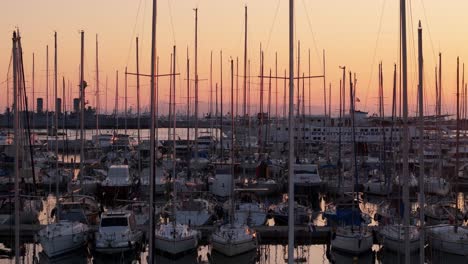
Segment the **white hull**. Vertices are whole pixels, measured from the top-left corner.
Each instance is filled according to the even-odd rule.
[[[336,237],[332,237],[331,244],[333,250],[338,250],[346,252],[353,254],[360,254],[371,250],[373,243],[373,235],[369,232],[358,232],[359,227],[355,227],[355,231],[353,232],[346,230],[348,232],[337,232]]]
[[[86,233],[79,233],[77,234],[73,234],[62,236],[56,236],[52,238],[48,239],[44,238],[40,238],[40,242],[44,252],[49,257],[53,257],[67,253],[76,250],[85,246],[86,242]]]
[[[67,222],[61,222],[48,225],[47,227],[39,231],[38,236],[39,241],[45,253],[48,257],[53,257],[67,253],[73,251],[82,247],[86,244],[87,240],[88,227],[81,223],[74,223],[66,221]]]
[[[428,241],[432,248],[444,252],[452,254],[459,255],[468,256],[468,229],[464,227],[458,227],[457,233],[454,232],[454,226],[448,225],[439,225],[428,228]]]
[[[164,252],[168,253],[172,255],[176,255],[184,253],[196,249],[198,245],[198,241],[196,237],[193,236],[184,238],[169,239],[164,237],[158,236],[156,234],[155,241],[155,249]]]

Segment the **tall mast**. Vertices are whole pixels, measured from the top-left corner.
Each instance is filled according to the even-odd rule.
[[[409,215],[410,211],[409,194],[409,188],[408,184],[409,178],[409,166],[408,162],[409,146],[408,115],[408,105],[407,78],[407,52],[406,19],[406,0],[400,0],[400,8],[401,30],[401,47],[402,55],[401,59],[402,73],[402,90],[403,112],[403,138],[402,143],[403,153],[403,192],[404,214],[404,226],[405,230],[404,235],[405,245],[404,243],[405,251],[405,263],[408,264],[410,263],[409,239],[409,230],[410,220]]]
[[[153,0],[152,17],[152,27],[151,50],[150,91],[151,89],[150,96],[150,109],[151,114],[150,121],[150,175],[150,197],[149,204],[150,202],[149,215],[149,250],[148,263],[154,263],[154,248],[155,222],[154,193],[156,169],[155,162],[156,155],[155,150],[155,116],[157,100],[155,90],[156,89],[155,82],[156,44],[156,28],[157,6],[157,0]]]
[[[195,162],[198,163],[198,125],[199,127],[198,120],[199,117],[198,112],[198,93],[199,95],[198,86],[198,8],[194,8],[195,14],[195,67],[195,99],[195,150]]]
[[[262,129],[263,129],[264,121],[263,117],[264,117],[263,103],[264,89],[264,64],[263,59],[264,59],[262,50],[260,45],[260,96],[259,102],[260,116],[260,124],[258,127],[258,144],[260,151],[258,152],[263,153],[264,150],[263,145],[264,147],[263,133]]]
[[[47,128],[46,135],[46,142],[48,142],[48,138],[49,132],[48,134],[49,124],[49,49],[47,44],[46,47],[46,100],[45,98],[46,104],[46,130]],[[49,151],[49,144],[46,145],[46,150]]]
[[[239,114],[238,115],[239,102],[239,68],[238,57],[236,57],[236,121]]]
[[[188,47],[187,50],[187,56],[186,60],[187,74],[187,112],[187,122],[189,122],[190,116],[190,68],[188,52]],[[189,141],[190,127],[191,126],[187,125],[187,144],[189,144]],[[187,164],[190,165],[190,164],[191,163]]]
[[[170,127],[170,123],[172,119],[172,109],[171,105],[172,101],[172,84],[173,84],[171,80],[172,80],[172,77],[170,77],[169,88],[169,95],[168,114],[168,126],[167,133],[168,131],[167,140],[168,142],[170,139],[171,130]],[[170,63],[170,67],[169,71],[172,75],[172,71],[173,65],[172,67],[173,59],[173,55],[171,52]]]
[[[210,125],[210,133],[212,136],[213,128],[213,95],[212,70],[212,50],[210,53],[210,100],[209,107]]]
[[[419,245],[420,249],[420,263],[424,264],[424,247],[425,243],[424,234],[424,209],[423,211],[425,201],[424,200],[424,114],[423,95],[424,97],[423,88],[423,55],[422,32],[421,21],[419,21],[418,34],[418,71],[419,83],[418,87],[419,111],[419,165],[420,169],[419,174],[419,206],[420,210],[419,214],[421,226],[420,227],[420,241]]]
[[[117,131],[117,135],[118,133],[119,126],[118,109],[118,101],[119,97],[118,90],[119,92],[118,85],[118,69],[116,72],[115,93],[115,110],[114,108],[115,114],[116,125]]]
[[[176,118],[175,110],[176,112],[176,98],[175,94],[176,90],[176,80],[175,76],[176,62],[176,47],[174,44],[173,49],[173,55],[172,60],[173,58],[171,73],[172,71],[171,77],[171,81],[172,85],[171,86],[173,90],[172,93],[172,103],[173,121],[172,119],[173,125],[173,131],[172,135],[173,151],[172,169],[173,185],[173,193],[172,212],[173,217],[174,215],[173,225],[174,231],[177,223],[176,216],[175,208],[176,208],[177,195],[176,180],[177,176],[176,171]],[[169,124],[171,121],[169,119]],[[169,137],[168,140],[169,142]]]
[[[268,111],[266,128],[266,132],[265,147],[268,144],[270,136],[271,110],[271,100],[272,76],[272,72],[270,68],[269,76],[268,93]]]
[[[136,37],[136,69],[137,77],[136,75],[137,101],[137,136],[138,144],[141,144],[141,138],[140,131],[141,127],[140,118],[140,85],[139,66],[139,39],[140,38]],[[139,173],[141,170],[141,163],[139,160],[138,165]]]
[[[441,114],[442,94],[442,56],[440,52],[439,54],[439,66],[438,71],[439,69],[438,84],[438,89],[437,100],[438,98],[437,107],[437,111],[436,113],[438,122],[441,118]],[[437,175],[443,175],[442,172],[443,168],[442,155],[442,145],[443,144],[439,143],[438,146],[439,155],[438,170],[439,174]],[[442,131],[439,125],[438,130],[438,139],[441,143],[442,135]]]
[[[243,86],[243,118],[245,118],[247,113],[247,65],[247,6],[245,6],[245,12],[244,31],[244,63],[243,68],[244,66],[243,73],[244,71]]]
[[[98,48],[98,36],[96,33],[96,104],[95,108],[96,122],[96,135],[99,135],[99,119],[100,107],[100,103],[99,98],[100,100],[99,89],[99,73]],[[98,139],[98,145],[100,141]]]
[[[84,149],[85,145],[84,130],[84,123],[85,93],[86,83],[84,80],[84,31],[81,31],[81,42],[80,65],[80,141],[81,145],[80,150],[80,173],[84,173]]]
[[[457,88],[456,97],[456,101],[457,99],[456,106],[457,107],[456,114],[456,155],[455,174],[455,178],[457,177],[459,170],[459,148],[460,126],[460,109],[459,103],[460,91],[459,65],[459,57],[457,57],[457,81],[456,90]],[[457,213],[459,209],[458,202],[458,184],[455,184],[456,189],[455,194],[456,192],[456,199],[455,203],[456,207],[456,211]],[[458,220],[456,216],[455,218],[455,233],[457,233],[458,225]]]
[[[65,86],[65,79],[63,76],[62,78],[62,100],[63,115],[62,120],[62,130],[64,131],[63,135],[63,139],[64,143],[67,138],[66,122],[66,102],[65,97],[66,99]],[[62,151],[62,162],[65,162],[65,155],[66,155],[68,151]]]
[[[223,147],[223,69],[222,64],[223,66],[222,59],[222,51],[220,51],[220,135],[221,155],[221,160],[223,160],[224,152]]]
[[[125,71],[124,88],[124,112],[125,110],[124,117],[124,134],[127,135],[127,112],[128,114],[127,105],[127,67],[125,67]]]
[[[325,50],[323,50],[323,82],[324,100],[324,110],[325,118],[327,115],[327,106],[326,89],[326,69]],[[309,112],[311,112],[310,109],[310,101],[309,104]],[[310,75],[310,66],[309,68],[309,77]],[[309,62],[310,60],[310,52],[309,54]],[[309,88],[309,96],[310,94],[310,86]],[[310,85],[310,80],[309,82],[309,87]],[[309,63],[310,65],[310,62]]]
[[[311,81],[309,77],[308,79],[308,93],[309,97],[308,104],[308,114],[311,115]],[[310,53],[310,49],[308,49],[308,75],[310,78],[311,74],[311,66]],[[325,104],[324,103],[325,112],[325,117],[326,115],[326,98],[324,94]],[[325,93],[325,89],[324,87],[324,91]]]
[[[288,264],[294,264],[294,218],[295,220],[294,211],[294,175],[293,171],[294,163],[294,93],[294,0],[289,0],[289,119],[288,129],[289,145],[289,158],[288,162],[289,166],[288,173]]]
[[[19,113],[20,109],[18,103],[18,95],[19,83],[17,69],[19,68],[18,61],[18,49],[17,43],[19,40],[19,32],[17,37],[16,32],[13,32],[12,44],[13,44],[12,52],[13,62],[13,98],[14,120],[14,130],[15,160],[14,167],[15,179],[14,183],[15,187],[14,197],[15,209],[15,219],[20,219],[20,212],[19,214],[20,206],[20,201],[19,172],[20,148],[21,146],[19,140]],[[15,263],[18,264],[20,263],[20,226],[19,221],[15,221]]]
[[[230,197],[231,201],[230,212],[229,212],[231,228],[232,227],[234,226],[234,201],[235,203],[234,194],[234,178],[235,174],[234,165],[234,68],[233,61],[231,58],[230,62],[231,70],[231,146],[230,150],[231,154],[231,193]]]
[[[297,59],[297,118],[300,118],[300,81],[300,41],[298,41]]]
[[[35,117],[34,119],[35,103],[36,100],[35,95],[35,55],[33,52],[32,57],[32,100],[32,113],[33,111],[32,118],[32,128],[35,129]],[[7,107],[9,107],[8,104]],[[7,82],[8,84],[8,81]]]
[[[278,75],[277,58],[277,52],[275,52],[275,111],[276,131],[277,129],[279,124],[278,123],[279,118],[278,113]],[[277,135],[278,135],[278,133],[274,133]],[[275,141],[277,141],[276,139]]]
[[[58,165],[58,114],[59,110],[57,102],[58,100],[58,90],[57,67],[57,32],[54,32],[54,83],[55,115],[55,119],[54,123],[55,131],[55,156],[57,157],[55,161],[56,171],[56,175],[55,179],[56,183],[56,198],[55,196],[56,202],[56,206],[57,210],[56,217],[56,222],[60,221],[59,220],[60,213],[59,198],[59,185],[60,175]]]

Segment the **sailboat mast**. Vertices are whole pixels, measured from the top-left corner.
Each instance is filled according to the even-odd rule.
[[[118,86],[118,69],[116,72],[115,93],[115,111],[114,109],[116,123],[117,135],[118,133],[119,126],[118,109],[118,101],[119,97],[118,92],[119,91]]]
[[[247,6],[245,6],[245,12],[244,31],[244,60],[243,71],[244,75],[243,82],[243,117],[246,118],[247,110]]]
[[[98,48],[98,36],[96,33],[96,104],[95,108],[96,122],[96,135],[99,135],[99,124],[100,104],[100,100],[99,102],[100,97],[99,92],[100,94],[99,87],[99,73]],[[98,145],[100,141],[98,139]]]
[[[424,237],[424,197],[424,113],[423,96],[424,96],[423,89],[423,53],[422,36],[422,32],[421,21],[419,21],[418,34],[418,75],[419,83],[418,87],[419,111],[419,165],[420,169],[419,174],[419,206],[420,210],[419,214],[420,222],[420,241],[419,245],[420,249],[420,263],[423,264],[424,262],[424,246],[425,242]]]
[[[187,56],[186,60],[187,74],[186,78],[187,78],[187,119],[187,138],[186,136],[187,141],[187,145],[189,145],[190,136],[189,138],[190,131],[190,127],[189,123],[190,117],[190,64],[188,52],[188,48],[187,50]],[[187,164],[190,165],[190,164],[191,163]]]
[[[294,169],[293,171],[294,163],[294,115],[294,0],[289,0],[289,114],[288,123],[289,131],[288,129],[289,147],[289,158],[288,162],[289,166],[288,173],[288,264],[294,264],[294,218],[295,220],[294,211]]]
[[[222,64],[223,66],[222,59],[222,51],[220,51],[220,137],[221,153],[220,158],[221,156],[221,160],[223,160],[224,153],[223,136],[223,77],[223,69]]]
[[[84,150],[85,146],[84,129],[84,124],[85,92],[86,84],[84,80],[84,31],[81,31],[81,42],[80,65],[80,141],[81,145],[80,150],[80,172],[83,176],[84,170]]]
[[[324,110],[325,118],[327,115],[327,108],[326,83],[326,65],[325,54],[325,50],[323,50],[323,82],[324,100]],[[311,114],[311,110],[310,105],[311,107],[310,98],[310,78],[309,80],[309,114]],[[309,52],[309,66],[310,64],[310,50]],[[309,67],[309,77],[310,75],[310,65]]]
[[[408,162],[409,148],[408,114],[408,107],[407,74],[407,47],[406,24],[406,0],[400,0],[400,8],[401,30],[401,47],[402,55],[401,59],[402,73],[402,90],[403,112],[403,138],[402,142],[403,168],[403,192],[404,214],[404,226],[405,230],[404,235],[405,245],[404,243],[405,251],[405,264],[410,264],[409,237],[410,214],[409,191],[409,166]]]
[[[140,131],[141,127],[140,118],[140,85],[139,66],[139,39],[140,38],[136,37],[136,70],[137,74],[136,78],[137,98],[137,136],[138,144],[141,144],[141,138]],[[138,165],[139,173],[141,170],[141,163],[139,160]]]
[[[231,146],[230,150],[231,154],[231,194],[230,198],[231,200],[230,213],[229,211],[230,221],[231,227],[234,226],[234,201],[235,203],[234,194],[234,183],[235,171],[234,166],[235,162],[234,161],[234,111],[234,68],[233,61],[231,58],[230,62],[231,70]]]
[[[45,98],[46,104],[46,141],[48,144],[48,140],[49,132],[48,134],[49,124],[49,49],[47,44],[46,46],[46,100]],[[46,150],[49,151],[49,144],[46,145]]]
[[[157,100],[156,95],[155,77],[156,67],[156,28],[157,6],[157,0],[153,0],[152,13],[152,27],[151,50],[151,57],[150,80],[150,119],[150,176],[149,178],[150,186],[149,205],[150,203],[149,214],[149,244],[148,263],[155,263],[154,259],[155,221],[154,195],[155,179],[156,171],[155,160],[156,156],[155,149],[155,142],[157,142],[157,139],[155,139],[155,117]]]
[[[176,59],[176,47],[174,44],[173,49],[173,55],[172,59],[173,59],[171,72],[172,94],[172,103],[173,121],[172,119],[173,125],[173,131],[172,135],[173,151],[172,169],[173,187],[173,200],[172,205],[173,225],[175,231],[176,221],[176,213],[175,211],[177,199],[177,194],[176,181],[177,177],[176,172],[176,116],[175,112],[176,108],[176,95],[175,97],[176,87],[175,69]]]
[[[59,111],[58,98],[58,90],[57,67],[57,32],[54,32],[54,88],[55,110],[55,119],[54,123],[55,133],[55,156],[57,157],[55,161],[56,171],[55,179],[56,197],[55,196],[56,201],[56,205],[57,211],[56,216],[55,218],[57,223],[60,219],[59,218],[60,214],[59,197],[59,188],[60,175],[58,165],[58,115]]]
[[[456,153],[455,174],[455,179],[458,175],[459,167],[459,149],[460,127],[460,107],[459,103],[460,99],[460,91],[459,64],[459,57],[457,57],[457,81],[456,90],[457,88],[456,97],[456,103],[457,107],[456,114]],[[456,201],[455,202],[456,208],[455,212],[458,212],[459,208],[458,203],[458,184],[456,184],[456,192],[455,190],[456,197]],[[455,215],[455,232],[457,232],[458,224],[458,219]]]
[[[36,100],[35,95],[35,55],[33,52],[32,57],[32,100],[32,110],[33,114],[31,115],[32,117],[32,128],[35,129],[35,117],[34,119],[35,103]],[[8,104],[7,107],[9,107]],[[8,84],[8,81],[7,82]]]
[[[18,56],[17,43],[19,40],[19,35],[15,32],[13,32],[12,44],[13,44],[12,52],[13,62],[13,96],[14,118],[14,133],[15,159],[14,168],[15,178],[14,182],[15,188],[14,196],[15,210],[15,219],[20,219],[20,205],[19,170],[20,151],[21,146],[19,140],[19,122],[20,118],[19,117],[18,92],[19,86],[18,75],[17,71],[19,67],[18,62]],[[18,264],[20,263],[20,226],[19,221],[15,221],[15,263]]]
[[[199,95],[198,86],[198,8],[194,8],[195,14],[195,63],[194,61],[195,67],[195,92],[195,108],[194,106],[195,114],[195,162],[198,163],[198,129],[199,125],[198,122],[199,114],[198,103],[199,105],[198,98],[198,93]]]
[[[124,112],[125,110],[124,117],[124,134],[127,135],[127,116],[128,112],[127,107],[128,97],[127,92],[127,67],[125,67],[125,71],[124,88]]]

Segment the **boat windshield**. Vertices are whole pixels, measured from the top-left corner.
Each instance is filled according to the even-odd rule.
[[[122,226],[128,226],[128,223],[127,218],[123,217],[113,217],[111,218],[103,218],[101,221],[101,227]]]

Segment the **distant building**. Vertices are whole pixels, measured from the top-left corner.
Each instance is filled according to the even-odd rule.
[[[36,103],[37,107],[37,113],[42,113],[43,111],[43,98],[37,98],[37,105]]]
[[[73,109],[75,113],[78,113],[80,110],[80,99],[78,98],[74,98],[73,101]]]
[[[56,110],[55,108],[56,113],[61,114],[62,105],[62,101],[61,98],[57,98],[56,101],[56,105],[55,103],[56,108]]]

